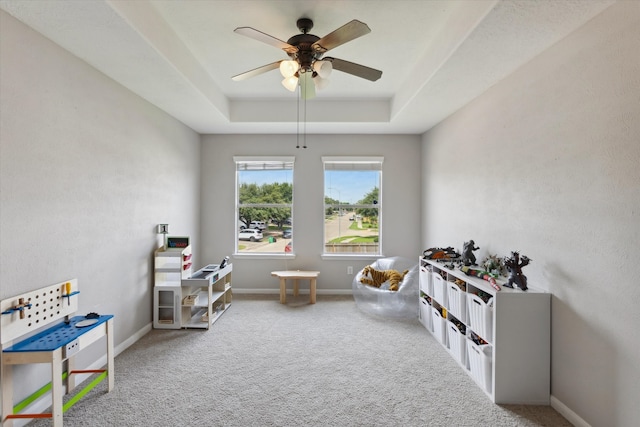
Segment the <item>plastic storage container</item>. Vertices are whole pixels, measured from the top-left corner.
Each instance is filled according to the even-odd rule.
[[[443,318],[440,312],[436,307],[432,307],[432,312],[433,328],[434,334],[439,341],[446,347],[447,345],[446,322],[446,319]]]
[[[447,284],[446,280],[438,273],[432,273],[432,279],[431,283],[433,284],[433,296],[436,301],[442,305],[446,307],[447,305],[447,289],[446,291]]]
[[[488,393],[492,393],[492,370],[491,365],[492,361],[491,348],[490,344],[478,345],[471,340],[467,340],[467,345],[470,371],[472,376],[479,385],[485,389]]]
[[[452,282],[447,282],[448,305],[448,309],[450,313],[454,315],[457,319],[466,324],[466,316],[467,312],[466,301],[466,292],[463,290],[456,284]]]
[[[448,337],[449,349],[455,359],[459,362],[464,366],[466,366],[466,357],[467,353],[466,346],[466,342],[467,340],[464,332],[459,329],[455,324],[450,321],[447,321],[447,333]]]
[[[421,296],[420,301],[419,320],[429,332],[433,332],[433,323],[432,316],[431,312],[432,308],[426,296]]]
[[[467,294],[467,304],[468,324],[471,329],[487,341],[492,341],[493,339],[492,335],[493,313],[492,306],[493,298],[490,298],[488,302],[486,302],[481,298],[474,294]]]
[[[419,282],[420,290],[428,295],[433,296],[433,287],[431,281],[431,272],[427,266],[421,266],[419,272]]]

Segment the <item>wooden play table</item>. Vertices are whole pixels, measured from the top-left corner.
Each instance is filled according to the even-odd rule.
[[[286,279],[293,279],[293,295],[297,296],[299,291],[298,284],[298,279],[308,279],[310,282],[310,304],[316,304],[316,280],[320,272],[318,271],[298,271],[275,271],[271,273],[271,275],[280,279],[280,302],[285,305],[286,301]]]

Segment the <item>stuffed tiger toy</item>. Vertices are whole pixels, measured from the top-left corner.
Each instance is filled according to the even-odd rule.
[[[389,290],[394,291],[398,290],[400,284],[409,270],[406,270],[402,273],[396,270],[385,270],[379,271],[370,266],[366,266],[362,271],[362,275],[360,282],[364,284],[379,288],[386,282],[389,281]]]

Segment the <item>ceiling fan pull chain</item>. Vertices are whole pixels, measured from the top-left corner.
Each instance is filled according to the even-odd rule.
[[[305,149],[307,148],[306,141],[306,133],[307,113],[307,103],[306,94],[305,92],[304,104],[304,108],[303,135],[303,148]],[[305,91],[306,93],[306,88]]]
[[[299,143],[300,135],[300,90],[298,85],[297,95],[296,93],[297,99],[297,122],[296,131],[297,129],[296,136],[296,148],[299,149],[300,147]]]

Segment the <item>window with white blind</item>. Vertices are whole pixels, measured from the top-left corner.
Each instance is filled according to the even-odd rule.
[[[292,233],[293,177],[294,157],[255,157],[235,156],[234,160],[236,165],[236,254],[267,254],[271,255],[292,253]]]
[[[382,255],[382,248],[380,239],[382,226],[380,211],[381,202],[382,167],[383,157],[323,157],[324,173],[324,255]]]

